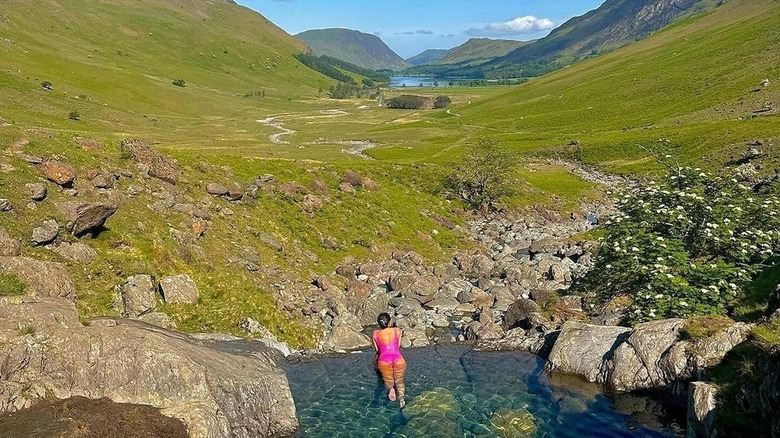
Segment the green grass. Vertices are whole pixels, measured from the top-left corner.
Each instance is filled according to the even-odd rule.
[[[24,294],[25,290],[27,289],[28,285],[16,275],[8,273],[0,273],[0,296],[15,296]]]

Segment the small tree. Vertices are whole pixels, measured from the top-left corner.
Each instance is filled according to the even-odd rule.
[[[512,170],[517,162],[516,156],[503,149],[495,138],[489,137],[483,137],[471,143],[466,143],[465,152],[459,165],[455,166],[454,171],[447,179],[445,184],[454,196],[466,202],[470,208],[484,212],[495,209],[495,203],[500,199],[515,193],[514,183],[511,177]]]
[[[176,79],[172,82],[174,86],[183,87],[187,86],[186,85],[186,83],[184,79]]]

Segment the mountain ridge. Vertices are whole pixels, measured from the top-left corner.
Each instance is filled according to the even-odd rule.
[[[340,28],[311,29],[294,35],[295,37],[306,43],[317,56],[324,55],[343,60],[364,68],[375,70],[387,69],[392,70],[399,70],[409,67],[408,63],[391,49],[377,36],[350,29]]]

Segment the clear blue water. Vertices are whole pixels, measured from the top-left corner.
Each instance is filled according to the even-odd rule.
[[[309,438],[322,437],[482,437],[501,436],[524,437],[663,437],[681,436],[681,432],[663,406],[650,398],[634,396],[607,396],[598,387],[575,379],[544,373],[544,360],[525,352],[476,352],[463,345],[441,345],[426,348],[406,349],[403,353],[409,363],[407,374],[407,407],[402,412],[396,403],[389,402],[373,368],[374,353],[370,352],[318,359],[309,362],[287,365],[286,370],[300,419],[300,436]],[[530,412],[535,429],[532,433],[501,434],[501,414],[509,410],[518,415]]]
[[[438,79],[430,77],[396,76],[398,77],[391,77],[390,88],[413,87],[421,87],[421,83],[423,87],[434,87],[437,81],[439,87],[446,87],[448,84],[448,80]]]

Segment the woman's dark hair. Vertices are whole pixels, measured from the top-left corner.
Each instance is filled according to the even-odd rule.
[[[387,313],[380,313],[377,318],[377,322],[380,328],[383,329],[387,328],[389,326],[391,319],[390,315]]]

